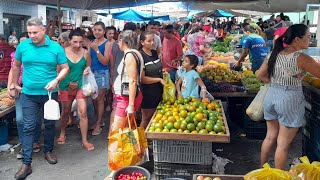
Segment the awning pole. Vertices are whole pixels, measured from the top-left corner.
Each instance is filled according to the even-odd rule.
[[[63,33],[62,32],[61,17],[62,13],[61,8],[61,3],[60,5],[61,0],[57,0],[58,15],[58,22],[59,34]]]

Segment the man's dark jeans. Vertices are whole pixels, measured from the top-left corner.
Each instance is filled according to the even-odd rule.
[[[23,129],[22,145],[23,151],[23,164],[31,165],[32,161],[32,154],[33,148],[34,136],[37,131],[36,129],[37,123],[43,119],[43,110],[44,104],[49,100],[48,95],[30,95],[22,94],[23,119],[24,122]],[[48,120],[44,119],[45,130],[44,133],[44,153],[49,152],[53,150],[55,134],[55,125],[56,121],[52,120]],[[52,99],[57,100],[58,93],[52,93]]]

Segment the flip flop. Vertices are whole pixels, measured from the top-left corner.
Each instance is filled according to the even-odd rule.
[[[83,148],[88,151],[93,151],[94,149],[94,145],[90,143],[85,144],[87,145],[83,144],[82,143]]]
[[[57,140],[57,144],[61,145],[65,144],[66,138],[66,136],[62,137],[59,137]]]
[[[33,152],[36,153],[40,152],[41,150],[41,146],[38,144],[33,144]]]
[[[95,136],[100,135],[100,134],[102,130],[102,128],[99,128],[99,131],[94,131],[93,129],[92,135]]]

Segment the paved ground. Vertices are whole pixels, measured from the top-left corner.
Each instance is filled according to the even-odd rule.
[[[104,128],[101,135],[94,137],[90,136],[90,140],[95,146],[95,151],[91,152],[85,151],[81,146],[80,133],[76,126],[72,126],[74,127],[68,128],[67,141],[66,145],[57,145],[55,148],[55,152],[58,156],[59,164],[53,165],[48,164],[43,157],[43,153],[38,153],[34,155],[33,164],[33,173],[26,179],[35,180],[53,180],[57,179],[62,180],[103,180],[109,172],[107,168],[107,127]],[[259,167],[261,140],[249,140],[244,137],[240,137],[242,130],[238,128],[239,127],[229,120],[229,123],[231,133],[231,144],[214,144],[213,150],[218,156],[227,158],[234,162],[227,164],[225,174],[244,174]],[[20,161],[15,158],[16,154],[4,153],[0,153],[0,180],[8,180],[13,179],[14,174],[18,169],[20,165]],[[301,155],[301,132],[294,141],[291,147],[289,161],[291,162],[293,158]],[[144,166],[151,172],[153,168],[153,162],[149,162]],[[10,143],[13,144],[17,142],[17,137],[10,137]],[[271,159],[269,163],[273,164],[273,159]]]

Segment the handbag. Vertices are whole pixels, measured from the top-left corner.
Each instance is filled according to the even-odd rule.
[[[125,61],[126,56],[128,53],[131,53],[134,57],[137,65],[138,75],[138,81],[136,91],[136,96],[134,97],[137,97],[139,93],[140,89],[140,66],[141,68],[140,60],[138,56],[135,52],[131,51],[131,52],[127,52],[124,57],[124,61]],[[124,75],[125,62],[123,63],[123,67],[121,73],[121,94],[122,96],[126,96],[129,97],[129,82],[123,82],[123,73]]]
[[[78,82],[70,82],[68,86],[68,95],[71,96],[76,96],[77,95],[78,87]]]

